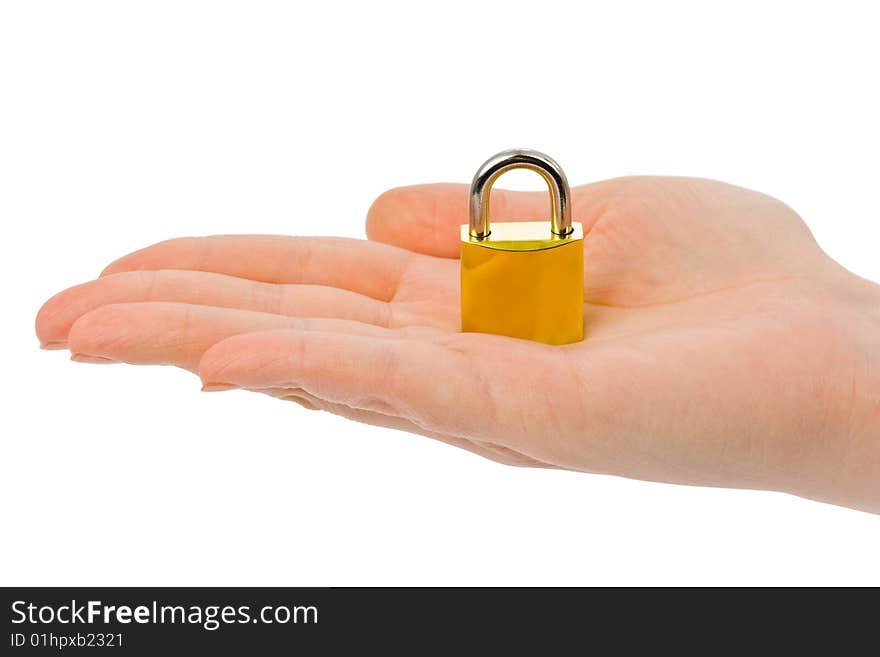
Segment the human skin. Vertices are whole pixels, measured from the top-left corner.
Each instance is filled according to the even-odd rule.
[[[506,464],[558,468],[675,483],[774,490],[880,513],[880,287],[848,272],[822,251],[797,213],[771,197],[718,182],[688,178],[632,177],[573,188],[573,215],[585,228],[585,341],[560,347],[459,330],[459,225],[466,221],[467,187],[449,183],[393,189],[376,199],[366,219],[368,240],[267,236],[222,236],[168,240],[116,260],[98,279],[60,292],[41,308],[35,328],[44,348],[69,348],[75,361],[175,365],[199,374],[205,390],[252,389],[363,422],[429,436]],[[492,196],[493,220],[536,220],[547,216],[547,194],[496,190]]]

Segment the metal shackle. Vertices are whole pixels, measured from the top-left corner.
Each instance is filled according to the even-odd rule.
[[[484,239],[490,235],[489,203],[492,186],[499,177],[506,172],[515,169],[527,169],[538,173],[547,183],[551,197],[551,230],[553,234],[563,237],[572,232],[570,202],[570,189],[565,174],[557,163],[550,157],[537,151],[526,149],[511,149],[498,153],[490,158],[478,169],[471,183],[469,198],[469,233],[473,238]]]

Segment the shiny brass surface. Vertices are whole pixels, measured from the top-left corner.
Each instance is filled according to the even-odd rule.
[[[580,224],[575,224],[577,236],[556,240],[549,237],[532,249],[517,248],[508,250],[491,246],[487,243],[505,228],[515,229],[516,224],[496,223],[489,240],[461,239],[461,306],[463,331],[488,333],[531,340],[556,345],[581,341],[583,337],[583,275],[584,267],[582,229]],[[547,232],[548,222],[539,222]],[[462,226],[462,233],[466,234],[467,226]]]
[[[584,254],[582,224],[571,222],[568,184],[559,166],[551,159],[537,152],[519,149],[500,153],[485,162],[472,181],[469,223],[460,227],[461,253],[461,331],[487,333],[531,340],[556,345],[578,342],[583,339]],[[490,188],[499,175],[514,168],[525,168],[539,172],[550,187],[550,221],[497,222],[490,225],[488,214]]]
[[[462,241],[479,245],[489,249],[509,251],[531,251],[555,248],[566,244],[573,240],[583,239],[582,223],[572,223],[572,231],[566,236],[559,236],[550,232],[548,223],[544,221],[529,222],[525,221],[516,222],[502,222],[493,224],[491,236],[481,239],[473,238],[469,233],[469,225],[462,225],[460,229],[460,236]]]

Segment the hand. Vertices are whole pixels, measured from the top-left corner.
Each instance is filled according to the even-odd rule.
[[[585,227],[585,341],[560,348],[491,335],[459,333],[458,226],[466,220],[467,187],[459,185],[427,185],[388,191],[371,207],[366,228],[371,240],[246,236],[186,238],[161,243],[115,261],[97,280],[66,290],[45,303],[37,319],[37,334],[45,347],[69,347],[76,361],[173,364],[199,373],[207,391],[246,387],[361,421],[429,436],[508,464],[571,469],[677,483],[773,489],[880,513],[880,290],[846,271],[822,252],[799,217],[782,203],[763,195],[713,181],[677,178],[626,178],[573,189],[573,217]],[[548,215],[546,194],[494,191],[493,219],[539,219]]]

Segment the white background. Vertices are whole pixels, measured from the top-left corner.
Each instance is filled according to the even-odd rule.
[[[575,184],[624,174],[665,173],[718,178],[776,195],[802,214],[825,249],[854,272],[880,281],[878,24],[870,3],[443,2],[6,2],[0,5],[0,212],[3,288],[0,489],[0,583],[121,585],[562,584],[880,584],[880,517],[778,494],[681,487],[570,473],[507,468],[423,438],[359,425],[251,393],[201,394],[196,377],[170,368],[101,367],[70,363],[65,352],[40,352],[32,319],[45,298],[69,285],[91,279],[109,260],[172,236],[243,232],[363,236],[363,218],[372,199],[387,187],[430,181],[467,181],[485,157],[506,147],[527,146],[553,154]],[[540,189],[539,179],[506,176],[506,186]]]

